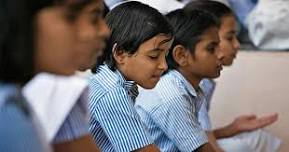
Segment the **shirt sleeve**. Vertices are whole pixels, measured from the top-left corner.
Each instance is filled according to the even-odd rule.
[[[12,103],[8,103],[0,107],[0,151],[3,152],[38,152],[45,151],[48,145],[43,145],[46,144],[40,137],[37,128],[33,122],[31,116],[30,118],[30,113],[25,112],[19,108],[19,106]]]
[[[80,97],[72,109],[62,125],[56,135],[53,141],[53,143],[59,143],[71,141],[73,140],[89,134],[89,124],[88,105],[88,100],[87,91],[80,96]]]
[[[98,121],[114,147],[115,151],[126,152],[135,150],[143,147],[147,145],[152,144],[151,140],[141,121],[139,116],[134,108],[133,102],[126,92],[123,88],[116,88],[107,93],[93,106],[91,110],[92,112],[92,116]]]
[[[208,107],[206,103],[204,104],[203,104],[198,113],[198,119],[203,129],[207,131],[211,131],[212,129],[211,121],[210,119],[209,112],[207,107]]]
[[[190,103],[189,98],[185,96],[179,96],[172,99],[168,102],[157,109],[153,115],[154,116],[154,120],[171,140],[172,140],[181,152],[191,152],[195,150],[208,141],[206,135],[204,131],[201,127],[196,117],[193,112],[195,110],[194,106]]]

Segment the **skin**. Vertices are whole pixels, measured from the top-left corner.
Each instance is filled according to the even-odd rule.
[[[222,69],[222,64],[221,62],[223,58],[223,54],[221,50],[220,52],[219,45],[218,29],[216,27],[212,27],[205,31],[203,35],[202,34],[201,39],[196,45],[194,54],[193,54],[189,51],[186,50],[180,46],[175,48],[174,57],[175,61],[180,62],[177,64],[181,65],[177,69],[192,85],[194,88],[198,88],[200,81],[204,78],[215,78],[220,76],[220,72]],[[178,54],[179,51],[184,52],[185,53]],[[178,48],[179,50],[178,52],[177,50]]]
[[[162,74],[167,68],[166,58],[168,51],[172,44],[173,40],[172,38],[167,36],[163,34],[159,34],[141,44],[138,49],[134,54],[130,54],[119,51],[114,51],[113,55],[116,62],[117,69],[122,73],[126,80],[135,81],[135,83],[139,85],[144,88],[149,89],[154,88],[160,78]],[[151,144],[134,151],[137,152],[159,152],[158,146]]]
[[[38,12],[35,18],[35,66],[36,72],[44,71],[61,75],[69,75],[74,74],[75,70],[89,68],[95,64],[97,56],[101,55],[104,47],[104,40],[108,37],[110,33],[107,26],[102,18],[103,4],[102,0],[97,0],[94,2],[89,4],[80,10],[75,16],[71,17],[71,11],[67,5],[56,5],[44,8]],[[59,152],[65,151],[66,152],[83,152],[81,151],[94,152],[99,151],[98,147],[97,147],[89,134],[88,134],[74,140],[53,145],[54,151]]]
[[[218,27],[212,27],[205,31],[200,40],[196,45],[195,49],[193,54],[190,50],[187,50],[184,46],[180,45],[175,46],[173,53],[173,58],[179,65],[177,69],[190,83],[194,88],[199,88],[200,81],[204,78],[215,78],[219,76],[222,69],[222,60],[224,56],[222,52],[219,47],[219,42],[220,42],[218,34]],[[214,152],[215,149],[211,143],[206,143],[198,148],[196,151],[199,152]]]
[[[273,114],[266,116],[258,118],[256,117],[258,116],[251,114],[253,115],[242,115],[236,118],[233,122],[228,125],[221,128],[216,129],[212,131],[207,131],[209,142],[217,152],[223,152],[223,150],[219,147],[217,143],[217,139],[229,137],[245,132],[251,131],[268,126],[277,121],[278,117],[278,114]],[[237,22],[234,16],[232,15],[226,15],[221,18],[221,23],[222,23],[219,31],[220,43],[220,48],[224,55],[224,57],[222,60],[222,64],[225,66],[231,66],[240,48],[240,44],[236,36],[237,26]]]
[[[110,35],[109,30],[102,17],[103,5],[102,1],[98,0],[95,2],[91,3],[78,12],[78,14],[72,18],[67,16],[72,13],[66,6],[53,6],[42,9],[37,15],[35,21],[36,34],[35,35],[36,39],[35,49],[37,50],[35,56],[35,64],[36,72],[46,71],[57,74],[66,75],[74,74],[75,71],[79,69],[86,69],[91,67],[95,64],[97,56],[101,55],[102,51],[105,46],[104,40]]]
[[[141,44],[135,54],[122,53],[121,51],[117,51],[121,53],[114,52],[114,59],[115,57],[117,67],[127,80],[135,81],[139,85],[144,88],[149,89],[154,88],[160,78],[162,74],[167,68],[166,58],[169,49],[173,41],[172,38],[162,34],[159,34]]]
[[[237,22],[234,16],[230,15],[227,15],[221,18],[221,24],[219,32],[220,42],[220,49],[223,51],[224,57],[222,61],[223,65],[225,66],[229,66],[233,64],[234,59],[235,59],[239,49],[240,49],[240,44],[236,36],[237,28]]]

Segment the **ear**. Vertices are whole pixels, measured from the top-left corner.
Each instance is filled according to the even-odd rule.
[[[125,63],[125,59],[127,55],[128,54],[123,51],[124,50],[119,50],[117,46],[117,43],[115,43],[112,49],[112,53],[113,57],[116,62],[116,64],[121,65]]]
[[[173,59],[177,62],[179,66],[186,66],[188,64],[187,59],[187,54],[188,56],[187,49],[182,45],[176,45],[173,50]]]

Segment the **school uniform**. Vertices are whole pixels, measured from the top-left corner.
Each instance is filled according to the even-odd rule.
[[[137,97],[135,106],[141,118],[141,119],[148,129],[150,134],[155,142],[162,152],[172,151],[191,152],[197,149],[204,144],[208,142],[206,134],[201,127],[197,119],[198,111],[199,111],[205,97],[204,98],[203,94],[200,88],[197,92],[192,86],[177,70],[172,70],[163,76],[162,76],[156,87],[151,90],[146,90],[144,89],[140,90],[140,95]]]
[[[37,119],[41,125],[44,135],[45,139],[51,144],[56,144],[71,141],[84,136],[90,134],[89,129],[89,123],[88,100],[88,83],[86,79],[82,78],[77,75],[67,76],[63,76],[46,73],[40,73],[35,76],[23,89],[24,94],[35,113]]]
[[[41,133],[38,129],[37,125],[34,121],[31,111],[25,99],[21,93],[21,89],[19,85],[8,83],[0,83],[0,142],[0,151],[3,152],[45,152],[49,151],[49,145],[43,141],[40,135]]]
[[[136,111],[134,107],[134,100],[138,93],[136,84],[132,81],[127,81],[118,70],[113,71],[106,65],[101,65],[96,74],[91,77],[90,84],[89,107],[91,116],[90,121],[90,130],[92,134],[94,139],[102,151],[108,151],[127,152],[135,150],[146,146],[153,143],[149,135],[141,121],[139,116]]]
[[[250,152],[273,152],[278,151],[278,149],[281,143],[280,139],[267,132],[262,129],[257,129],[257,130],[249,132],[242,133],[231,137],[220,139],[217,140],[217,142],[222,149],[227,152],[245,152],[243,151]],[[202,126],[204,130],[211,131],[212,127],[210,118],[209,113],[211,101],[211,98],[213,94],[216,84],[213,80],[207,79],[203,79],[200,84],[202,86],[206,98],[205,102],[201,108],[199,112],[198,119]]]

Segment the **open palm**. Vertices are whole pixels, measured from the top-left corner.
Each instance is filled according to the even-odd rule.
[[[231,125],[232,125],[235,131],[239,133],[247,131],[251,131],[257,129],[262,128],[271,124],[275,122],[278,118],[278,114],[270,114],[272,115],[264,116],[259,118],[258,119],[256,115],[243,115],[238,117],[233,121]]]

